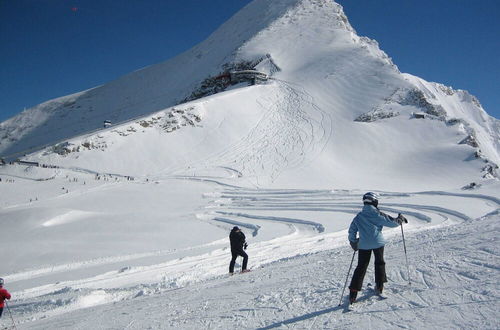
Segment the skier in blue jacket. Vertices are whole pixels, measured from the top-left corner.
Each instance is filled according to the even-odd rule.
[[[383,283],[387,282],[385,267],[385,262],[383,257],[385,241],[382,234],[382,229],[384,226],[389,227],[398,227],[405,219],[400,213],[396,219],[381,212],[378,208],[378,195],[369,191],[363,197],[363,201],[364,205],[362,211],[357,214],[350,225],[348,238],[351,246],[355,252],[359,250],[358,259],[358,264],[355,270],[349,287],[350,291],[350,303],[354,303],[358,293],[361,289],[365,274],[370,261],[372,250],[375,257],[375,279],[376,287],[375,289],[377,294],[382,294],[383,288]]]

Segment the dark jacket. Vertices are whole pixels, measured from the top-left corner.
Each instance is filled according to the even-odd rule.
[[[243,250],[243,247],[245,243],[246,238],[244,234],[244,233],[239,230],[235,230],[233,229],[230,233],[229,237],[230,239],[231,250]]]

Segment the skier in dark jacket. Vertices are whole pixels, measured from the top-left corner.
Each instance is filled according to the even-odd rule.
[[[236,260],[238,256],[243,256],[242,273],[247,272],[248,256],[244,250],[247,247],[246,238],[243,232],[236,225],[231,231],[229,236],[230,240],[231,251],[232,257],[229,268],[229,273],[232,274],[234,273],[234,268]]]
[[[3,288],[4,282],[4,281],[1,277],[0,279],[0,318],[1,318],[3,311],[5,298],[6,299],[10,300],[11,299],[11,295],[10,294],[7,290]]]
[[[364,206],[362,211],[356,215],[350,226],[348,239],[353,250],[359,251],[358,258],[358,264],[354,272],[350,286],[350,303],[354,303],[357,297],[357,294],[361,289],[363,281],[371,256],[372,250],[375,257],[375,280],[376,286],[375,290],[377,294],[381,295],[383,290],[383,284],[387,281],[385,269],[385,262],[383,257],[385,241],[382,234],[382,230],[383,226],[392,227],[398,227],[405,219],[400,213],[396,219],[381,212],[378,208],[378,195],[369,191],[363,197]],[[359,238],[356,236],[359,232]]]

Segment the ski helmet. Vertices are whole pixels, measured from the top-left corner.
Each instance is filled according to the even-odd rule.
[[[367,203],[372,205],[377,206],[378,204],[379,195],[375,193],[371,192],[368,192],[363,195],[363,203]]]
[[[0,286],[3,286],[4,284],[4,279],[2,278],[0,278]]]

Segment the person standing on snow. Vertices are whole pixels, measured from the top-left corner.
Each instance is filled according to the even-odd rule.
[[[1,318],[3,311],[5,298],[6,299],[10,300],[11,299],[11,295],[10,294],[7,290],[3,288],[4,282],[4,281],[1,277],[0,279],[0,318]]]
[[[385,269],[385,262],[383,257],[385,241],[382,234],[382,230],[383,226],[390,227],[398,227],[405,219],[400,213],[396,219],[381,212],[378,208],[378,195],[369,191],[363,197],[363,201],[364,205],[362,211],[358,213],[351,223],[348,233],[348,237],[350,244],[354,251],[359,251],[358,258],[358,264],[355,270],[349,287],[350,291],[350,295],[349,300],[352,305],[356,300],[357,294],[361,289],[364,277],[369,264],[372,251],[375,257],[375,280],[376,286],[375,290],[377,294],[381,295],[383,290],[383,284],[387,281]],[[359,238],[356,236],[359,232]]]
[[[248,245],[246,242],[246,238],[244,234],[239,227],[235,226],[231,231],[229,236],[231,249],[232,258],[230,264],[229,269],[229,273],[232,275],[234,272],[234,268],[236,260],[238,256],[243,256],[242,273],[250,271],[248,269],[247,271],[248,256],[244,250]]]

